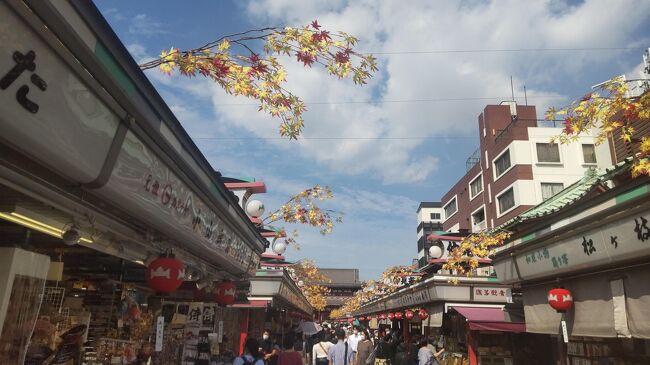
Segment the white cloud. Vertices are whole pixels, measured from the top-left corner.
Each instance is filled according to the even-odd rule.
[[[487,103],[496,103],[510,96],[510,75],[514,78],[515,94],[523,102],[523,85],[527,84],[528,102],[538,107],[538,117],[550,105],[561,105],[576,95],[565,95],[567,84],[590,86],[592,80],[585,80],[588,70],[621,60],[619,53],[608,51],[568,51],[522,52],[517,49],[555,49],[601,47],[629,47],[642,45],[649,37],[634,33],[650,16],[650,2],[641,0],[616,1],[588,0],[576,5],[557,0],[526,2],[514,0],[492,1],[411,1],[406,5],[400,1],[335,1],[249,0],[246,10],[260,24],[306,24],[315,18],[329,29],[346,31],[361,37],[360,49],[379,53],[381,72],[365,87],[354,86],[351,82],[336,80],[321,70],[306,68],[292,60],[286,62],[289,77],[288,88],[308,103],[304,139],[297,142],[276,139],[263,142],[274,149],[312,161],[334,173],[366,176],[390,184],[426,182],[438,168],[440,156],[426,150],[427,138],[459,135],[476,135],[476,117]],[[209,124],[245,130],[258,137],[277,137],[278,121],[256,110],[255,106],[231,105],[253,102],[228,95],[216,85],[194,79],[173,78],[161,81],[198,97],[211,99],[216,117]],[[503,50],[498,52],[399,53],[406,51],[432,51],[436,50]],[[475,100],[449,102],[396,102],[392,101],[468,98]],[[142,13],[139,20],[145,24],[153,22]],[[373,104],[344,102],[374,100]],[[332,104],[308,104],[312,101]]]
[[[377,99],[378,104],[347,104],[307,105],[305,136],[341,138],[333,140],[268,141],[278,148],[295,151],[337,173],[369,175],[386,183],[410,183],[424,181],[438,168],[438,158],[432,155],[414,157],[413,151],[425,140],[408,138],[475,133],[477,116],[488,101],[433,103],[381,103],[381,101],[439,98],[493,98],[492,103],[510,95],[510,74],[514,77],[516,95],[523,96],[523,84],[528,82],[528,101],[537,105],[540,118],[546,106],[563,102],[558,83],[571,82],[589,67],[610,62],[617,54],[610,52],[504,52],[482,53],[380,54],[382,72],[367,87],[361,88],[332,78],[320,71],[305,68],[294,62],[288,62],[289,89],[307,101],[331,102]],[[248,7],[249,14],[268,24],[305,24],[315,18],[330,29],[342,30],[359,36],[363,40],[359,48],[380,53],[400,51],[486,49],[624,47],[634,41],[634,32],[650,13],[650,2],[637,0],[614,2],[592,0],[573,6],[557,1],[523,2],[519,1],[447,2],[412,1],[406,5],[400,1],[302,2],[283,0],[250,0]],[[223,105],[242,102],[215,88],[212,98],[219,121],[246,129],[263,138],[276,135],[277,122],[249,107]],[[391,138],[377,140],[368,137]]]
[[[153,19],[147,14],[138,14],[131,18],[131,22],[128,29],[129,33],[135,35],[149,36],[165,34],[169,32],[163,28],[163,24]]]

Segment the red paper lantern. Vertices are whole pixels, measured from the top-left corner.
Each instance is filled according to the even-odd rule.
[[[427,309],[420,309],[418,312],[418,314],[421,320],[424,320],[428,318],[429,316],[427,311],[425,310]]]
[[[410,311],[412,310],[407,310],[404,315],[407,320],[409,320],[413,319],[414,315],[414,312]]]
[[[353,323],[354,322],[354,318],[349,318],[348,321],[348,323]]]
[[[400,320],[402,319],[403,315],[403,313],[401,312],[397,312],[394,314],[395,318],[395,319]]]
[[[150,287],[158,293],[162,293],[165,294],[173,292],[181,286],[184,280],[185,268],[183,262],[173,257],[161,257],[156,259],[149,264],[146,276],[149,287]]]
[[[570,309],[573,305],[573,299],[570,291],[566,289],[562,288],[553,288],[548,293],[548,302],[550,306],[559,312],[564,312]]]
[[[235,302],[236,294],[236,287],[234,283],[229,281],[225,281],[218,283],[215,287],[214,291],[215,297],[215,301],[220,305],[226,306],[227,305],[231,305]]]
[[[392,321],[395,317],[395,314],[391,312],[392,313],[388,313],[387,318]]]
[[[379,314],[378,318],[381,320],[383,320],[387,319],[387,315],[384,313],[380,314]]]

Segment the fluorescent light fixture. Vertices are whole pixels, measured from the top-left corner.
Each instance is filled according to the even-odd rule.
[[[60,229],[40,221],[31,218],[15,212],[8,214],[0,212],[0,218],[1,218],[26,227],[58,238],[61,238],[64,231]],[[83,237],[79,240],[88,243],[94,243],[91,239]]]
[[[132,262],[139,264],[143,266],[145,266],[145,264],[143,260],[135,260]]]

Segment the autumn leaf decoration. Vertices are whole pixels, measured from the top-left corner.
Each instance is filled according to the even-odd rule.
[[[324,235],[332,233],[335,223],[341,223],[342,219],[343,213],[338,211],[326,209],[319,207],[319,202],[332,199],[334,196],[330,188],[316,185],[314,187],[306,189],[293,196],[278,209],[270,213],[263,221],[264,225],[269,225],[275,222],[282,221],[290,223],[306,224],[318,228],[320,233]]]
[[[580,99],[561,109],[550,108],[546,114],[546,119],[553,120],[560,118],[564,120],[564,128],[561,134],[553,139],[553,142],[568,143],[577,141],[580,134],[595,130],[597,144],[603,143],[611,134],[617,134],[622,141],[638,152],[633,157],[632,176],[650,175],[650,137],[637,138],[634,126],[640,123],[650,123],[650,93],[647,89],[638,97],[629,97],[629,82],[635,80],[626,80],[622,77],[617,77],[599,86],[596,91],[585,95]]]
[[[296,284],[312,307],[317,311],[323,311],[327,305],[326,301],[326,297],[331,291],[329,287],[325,286],[326,284],[331,283],[331,279],[322,273],[312,260],[302,260],[287,267],[287,271],[292,279]]]
[[[158,67],[163,73],[170,74],[175,70],[186,76],[202,76],[214,80],[229,94],[248,97],[259,101],[259,110],[281,119],[279,128],[280,136],[297,139],[304,127],[303,114],[306,109],[304,101],[283,87],[288,79],[285,68],[277,58],[281,56],[292,56],[306,67],[321,66],[330,74],[340,79],[350,77],[355,84],[365,84],[377,69],[377,59],[371,55],[365,55],[353,50],[359,39],[343,32],[328,32],[315,20],[310,25],[299,28],[266,28],[244,32],[220,38],[201,47],[188,50],[174,48],[161,52],[159,58],[139,66],[144,70]],[[235,47],[246,52],[242,55],[234,51]],[[252,51],[261,48],[261,53]]]

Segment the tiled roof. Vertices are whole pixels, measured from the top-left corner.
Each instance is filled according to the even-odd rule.
[[[554,196],[497,227],[495,230],[507,229],[507,228],[524,221],[549,215],[571,205],[585,196],[595,187],[604,183],[623,172],[628,171],[631,160],[626,160],[610,168],[603,170],[592,168],[586,171],[585,176],[573,184],[569,186]]]

